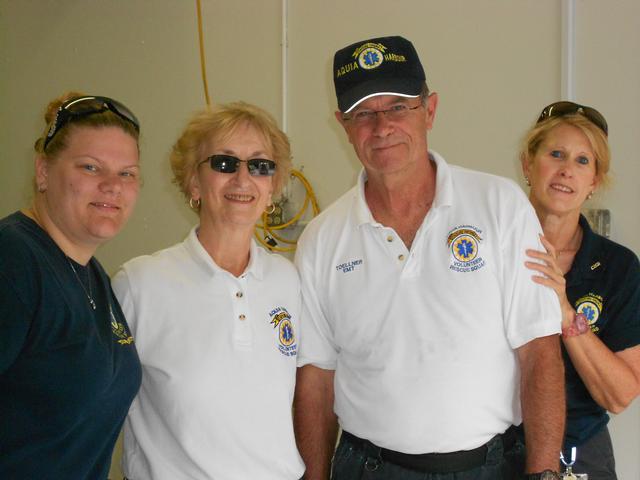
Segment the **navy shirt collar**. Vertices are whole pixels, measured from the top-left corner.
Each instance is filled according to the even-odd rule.
[[[579,283],[583,280],[596,277],[605,266],[601,257],[602,249],[599,248],[600,238],[591,228],[586,218],[581,214],[579,220],[579,224],[583,231],[582,241],[579,249],[574,259],[571,269],[567,274],[566,278],[568,287]]]

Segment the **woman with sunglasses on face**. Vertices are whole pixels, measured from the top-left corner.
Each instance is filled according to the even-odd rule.
[[[139,125],[135,116],[122,104],[106,97],[86,96],[71,92],[50,103],[45,113],[46,129],[35,145],[34,199],[31,206],[0,220],[0,479],[107,479],[114,445],[129,407],[140,385],[141,369],[131,334],[105,272],[94,256],[96,249],[120,231],[132,212],[139,190]]]
[[[125,423],[123,468],[126,475],[131,480],[220,479],[292,480],[301,478],[304,468],[294,441],[291,411],[296,372],[297,324],[300,312],[299,280],[292,263],[259,247],[253,239],[255,222],[272,207],[272,199],[280,193],[291,168],[289,142],[268,113],[247,103],[234,103],[204,111],[193,117],[174,146],[171,157],[174,180],[200,219],[182,243],[148,256],[129,261],[114,278],[114,288],[135,334],[143,370],[142,386]]]
[[[536,123],[525,136],[521,157],[526,182],[530,187],[530,200],[538,215],[544,232],[543,242],[548,252],[527,252],[537,262],[528,262],[529,268],[538,272],[534,278],[536,282],[550,286],[557,292],[563,311],[562,338],[566,377],[567,401],[567,420],[563,457],[567,463],[571,463],[571,448],[577,446],[577,460],[572,470],[577,473],[588,473],[589,480],[616,479],[615,464],[607,423],[609,418],[607,412],[621,413],[640,392],[640,268],[637,256],[630,250],[593,232],[580,210],[597,189],[606,183],[610,157],[607,122],[595,109],[570,102],[558,102],[545,108]]]

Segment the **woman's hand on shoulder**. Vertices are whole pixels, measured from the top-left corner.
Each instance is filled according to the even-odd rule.
[[[562,313],[562,327],[563,329],[569,326],[574,319],[575,311],[569,302],[566,293],[566,281],[562,270],[558,264],[556,251],[553,245],[542,235],[540,235],[541,242],[547,251],[542,251],[527,249],[526,254],[536,261],[526,261],[524,266],[538,273],[532,276],[532,280],[536,283],[547,286],[555,291],[560,302]]]

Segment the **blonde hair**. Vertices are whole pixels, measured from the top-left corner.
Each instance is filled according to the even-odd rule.
[[[569,125],[578,128],[587,138],[594,153],[596,162],[596,179],[600,186],[607,186],[610,182],[610,177],[608,173],[610,166],[611,153],[609,147],[607,135],[597,126],[587,118],[580,114],[570,114],[572,115],[554,116],[532,126],[525,135],[522,144],[520,152],[520,157],[523,162],[531,162],[541,145],[553,129],[560,125]]]
[[[190,186],[198,165],[203,160],[204,148],[209,141],[222,142],[231,137],[236,130],[243,126],[249,126],[254,128],[263,135],[267,146],[273,155],[273,160],[277,166],[273,179],[273,192],[276,197],[280,194],[289,176],[291,169],[291,161],[290,144],[288,138],[278,127],[273,117],[267,112],[259,107],[243,102],[235,102],[206,109],[195,114],[187,124],[181,135],[174,145],[170,157],[170,162],[174,177],[173,180],[188,201],[191,197]]]

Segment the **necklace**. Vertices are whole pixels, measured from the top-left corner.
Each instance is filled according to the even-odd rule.
[[[87,298],[87,299],[93,310],[96,310],[96,304],[92,296],[91,288],[91,284],[90,271],[88,277],[88,291],[84,284],[81,280],[71,260],[67,256],[67,260],[78,282],[82,288]]]
[[[582,229],[578,226],[573,234],[569,240],[566,244],[564,248],[557,250],[558,256],[563,254],[572,253],[576,253],[580,246],[582,237]]]

